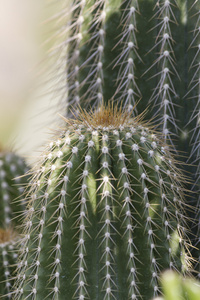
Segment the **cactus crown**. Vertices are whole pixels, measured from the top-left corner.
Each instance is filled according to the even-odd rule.
[[[106,127],[110,127],[110,129],[114,129],[114,128],[118,129],[123,126],[130,126],[131,122],[132,123],[136,126],[139,122],[140,127],[142,124],[142,120],[145,113],[145,111],[140,115],[134,118],[131,118],[132,112],[132,111],[125,110],[124,111],[122,107],[119,108],[116,106],[111,102],[106,105],[101,105],[95,112],[91,111],[88,111],[79,107],[80,111],[80,114],[76,117],[74,122],[72,119],[65,119],[67,123],[72,124],[74,123],[75,125],[80,124],[84,124],[84,125],[94,129],[98,129]]]
[[[187,268],[186,242],[183,238],[186,234],[184,219],[184,210],[183,189],[181,183],[184,177],[177,169],[169,152],[157,136],[144,124],[137,119],[131,119],[127,117],[127,113],[118,112],[111,106],[107,108],[101,107],[94,113],[84,112],[78,120],[68,120],[68,128],[56,141],[51,143],[43,158],[43,162],[35,172],[26,197],[30,200],[26,219],[24,244],[19,267],[14,299],[42,299],[46,298],[59,299],[133,299],[149,299],[160,292],[159,279],[159,272],[168,267],[184,272]]]

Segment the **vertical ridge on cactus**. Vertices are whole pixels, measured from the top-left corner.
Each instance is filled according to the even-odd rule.
[[[166,268],[171,268],[183,273],[188,271],[187,241],[186,236],[187,231],[185,227],[183,189],[181,182],[185,179],[176,167],[176,163],[168,150],[160,139],[147,125],[142,123],[139,117],[131,120],[129,112],[117,112],[117,109],[101,107],[94,113],[85,113],[81,115],[79,120],[68,120],[68,129],[58,139],[50,144],[43,160],[30,183],[26,199],[30,199],[25,226],[25,237],[13,299],[32,299],[37,300],[46,298],[59,299],[133,299],[142,299],[146,300],[160,294],[160,271]]]
[[[115,94],[112,96],[119,102],[123,102],[125,107],[126,107],[130,110],[132,110],[134,106],[133,114],[137,114],[136,104],[138,99],[141,98],[141,93],[137,85],[136,81],[135,70],[135,66],[134,62],[136,57],[141,60],[138,53],[137,36],[137,24],[136,15],[139,11],[138,1],[123,1],[121,5],[122,16],[120,22],[122,30],[120,35],[120,39],[116,46],[116,47],[120,48],[121,52],[114,63],[114,67],[120,64],[120,67],[116,84],[117,88]]]
[[[155,69],[154,76],[158,78],[157,81],[157,86],[153,88],[153,92],[151,97],[149,100],[156,109],[157,121],[161,122],[163,136],[166,142],[168,139],[173,145],[172,138],[173,131],[171,129],[172,126],[176,133],[177,131],[176,119],[175,112],[175,108],[173,98],[178,97],[175,86],[172,79],[176,76],[180,79],[180,78],[175,66],[175,55],[173,47],[174,41],[172,34],[171,24],[173,23],[177,25],[177,22],[174,11],[177,7],[176,1],[163,0],[165,1],[158,1],[155,7],[155,13],[154,18],[157,18],[157,23],[153,29],[157,29],[157,34],[153,48],[154,49],[148,50],[158,53],[158,56],[155,61],[150,68],[146,72],[150,71],[153,67]]]
[[[102,0],[96,1],[76,1],[72,7],[71,28],[69,42],[69,47],[67,65],[68,97],[68,101],[69,107],[79,105],[82,107],[97,107],[104,102],[106,103],[114,97],[116,101],[121,101],[131,109],[135,106],[136,101],[135,98],[139,99],[141,96],[135,80],[134,67],[134,58],[139,56],[137,52],[137,48],[136,31],[137,31],[135,14],[137,13],[138,5],[137,1],[124,1],[120,0],[116,1],[111,0],[107,1]]]

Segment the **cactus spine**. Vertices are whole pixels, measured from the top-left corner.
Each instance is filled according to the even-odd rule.
[[[183,178],[175,165],[174,159],[158,137],[141,122],[139,117],[131,119],[128,113],[117,112],[116,109],[101,107],[95,114],[83,113],[79,120],[69,121],[68,128],[56,141],[51,143],[43,161],[30,184],[26,199],[30,198],[26,222],[24,245],[19,266],[18,276],[13,299],[88,299],[142,299],[147,300],[160,293],[160,271],[166,268],[170,268],[180,272],[186,272],[188,267],[187,248],[184,212],[183,190],[181,184]]]

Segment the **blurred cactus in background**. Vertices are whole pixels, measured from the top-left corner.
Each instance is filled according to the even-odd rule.
[[[8,152],[1,149],[0,156],[0,298],[5,299],[10,299],[11,297],[10,291],[11,293],[14,277],[14,271],[16,267],[17,263],[17,256],[19,245],[19,227],[22,223],[25,210],[26,206],[23,198],[24,188],[26,187],[28,180],[28,175],[26,175],[28,167],[23,159],[17,155],[12,152]]]
[[[166,271],[162,276],[162,280],[163,294],[164,292],[163,298],[157,298],[154,300],[199,300],[200,294],[200,284],[199,282],[189,278],[184,278],[175,273],[171,271]]]
[[[10,293],[12,289],[13,282],[14,276],[14,271],[16,267],[17,261],[17,256],[18,250],[17,252],[18,245],[17,247],[17,242],[19,238],[15,232],[11,229],[6,229],[0,228],[0,299],[8,299],[12,298]]]

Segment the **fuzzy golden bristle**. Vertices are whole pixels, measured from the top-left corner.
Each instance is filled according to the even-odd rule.
[[[6,229],[0,228],[0,244],[3,244],[8,242],[14,239],[16,235],[16,234],[13,230],[9,228],[10,229]]]
[[[92,110],[88,111],[79,107],[79,114],[77,117],[74,113],[74,119],[67,119],[62,117],[67,123],[71,125],[79,123],[93,128],[96,129],[100,127],[107,127],[118,128],[121,126],[127,126],[131,124],[138,124],[138,122],[141,126],[143,122],[143,118],[146,112],[145,110],[143,113],[136,117],[132,117],[132,111],[125,110],[124,111],[122,107],[118,107],[112,103],[110,103],[107,105],[102,104],[99,108],[94,111]]]

